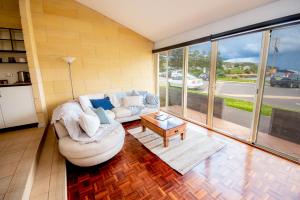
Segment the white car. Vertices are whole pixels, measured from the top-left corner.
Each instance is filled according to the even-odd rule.
[[[189,74],[187,77],[187,88],[190,89],[202,89],[203,84],[203,80],[195,77],[195,76]],[[169,86],[178,87],[182,87],[183,83],[183,77],[182,75],[178,75],[173,77],[172,77],[168,79]]]

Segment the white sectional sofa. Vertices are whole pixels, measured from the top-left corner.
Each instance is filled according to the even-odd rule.
[[[122,100],[124,97],[131,96],[132,92],[120,92],[107,94],[101,93],[87,95],[81,96],[73,102],[66,103],[57,108],[53,113],[52,122],[59,140],[59,150],[62,155],[73,164],[84,167],[96,165],[106,161],[110,159],[118,153],[123,147],[125,136],[125,131],[120,123],[131,121],[139,119],[140,115],[158,111],[159,107],[159,102],[149,105],[145,96],[146,92],[140,92],[139,93],[143,98],[143,106],[137,111],[129,107],[123,106]],[[89,99],[102,99],[107,96],[113,99],[112,100],[115,107],[111,110],[107,110],[105,111],[113,122],[111,125],[106,125],[99,129],[99,131],[110,131],[104,135],[100,140],[89,142],[84,142],[76,141],[76,139],[85,137],[85,139],[91,139],[83,133],[76,138],[68,131],[70,123],[66,126],[66,122],[61,115],[72,115],[76,124],[76,120],[80,114],[88,110],[92,105]],[[73,110],[77,110],[74,113]]]
[[[124,97],[131,96],[133,91],[128,91],[130,92],[125,92],[105,93],[101,93],[85,95],[79,97],[79,101],[81,105],[83,110],[85,110],[89,107],[93,107],[89,99],[105,98],[106,96],[110,97],[112,96],[116,97],[116,100],[119,101],[119,104],[112,104],[116,107],[111,110],[106,111],[112,119],[114,119],[120,123],[132,121],[136,120],[140,118],[140,115],[158,111],[159,109],[159,101],[155,104],[149,104],[146,99],[148,94],[152,95],[146,91],[135,91],[145,98],[143,102],[143,108],[140,113],[134,113],[132,109],[126,107],[122,104],[122,100]]]

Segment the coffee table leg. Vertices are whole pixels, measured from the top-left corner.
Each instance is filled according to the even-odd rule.
[[[143,124],[142,126],[142,132],[145,132],[146,130],[146,128]]]
[[[186,135],[185,132],[185,130],[182,134],[181,132],[181,140],[184,140]]]
[[[164,138],[164,147],[168,147],[169,142],[169,138]]]

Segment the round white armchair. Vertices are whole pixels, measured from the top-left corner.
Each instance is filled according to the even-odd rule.
[[[62,155],[68,160],[75,165],[83,167],[87,167],[96,165],[104,162],[110,159],[118,153],[120,152],[123,146],[125,137],[125,131],[122,125],[118,126],[110,133],[106,135],[98,142],[86,143],[87,144],[82,143],[72,140],[62,122],[59,121],[53,124],[56,132],[59,139],[59,150]]]

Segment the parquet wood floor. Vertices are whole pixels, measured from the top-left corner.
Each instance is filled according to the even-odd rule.
[[[273,199],[278,200],[300,199],[300,166],[270,154],[200,127],[198,128],[209,136],[227,143],[226,147],[209,158],[204,161],[192,170],[183,176],[180,175],[139,143],[134,137],[129,134],[126,135],[125,144],[121,152],[112,159],[102,164],[88,168],[79,168],[69,163],[67,164],[68,182],[68,200],[81,199],[87,200],[94,199],[120,200],[118,199],[152,199],[156,200],[163,199],[192,199],[245,199],[250,200],[254,199],[263,200]],[[139,122],[136,122],[123,125],[127,129],[139,125]]]

